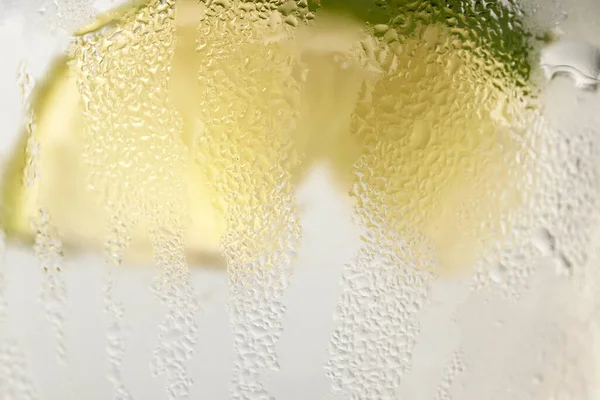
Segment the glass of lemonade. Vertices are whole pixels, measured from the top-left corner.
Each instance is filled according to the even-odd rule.
[[[598,110],[600,6],[591,1],[493,0],[136,0],[125,1],[37,0],[22,3],[0,0],[2,161],[0,213],[3,258],[0,269],[0,399],[366,399],[505,399],[582,400],[600,397],[600,316],[598,240],[600,188]]]

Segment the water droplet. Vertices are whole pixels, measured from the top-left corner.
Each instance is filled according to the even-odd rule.
[[[498,284],[503,283],[507,280],[508,271],[505,265],[501,263],[498,263],[489,268],[489,273],[490,279],[494,282]]]
[[[532,242],[534,246],[543,256],[547,256],[553,254],[555,250],[556,245],[554,236],[545,228],[540,228],[535,232],[533,237]]]
[[[584,88],[595,88],[600,78],[600,49],[588,43],[564,40],[549,46],[543,50],[541,61],[541,65],[548,79],[552,79],[555,75],[566,75],[572,78],[576,86]]]
[[[573,263],[563,254],[559,254],[555,259],[555,271],[558,276],[567,277],[571,277],[573,273]]]

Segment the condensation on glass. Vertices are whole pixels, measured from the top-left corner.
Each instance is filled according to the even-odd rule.
[[[1,222],[5,234],[0,282],[0,399],[77,398],[155,399],[214,398],[251,399],[594,399],[599,395],[598,310],[598,158],[598,30],[592,17],[600,8],[584,0],[547,6],[542,1],[472,1],[152,0],[125,2],[37,1],[22,3],[0,0],[0,44],[10,59],[0,71],[4,126]]]

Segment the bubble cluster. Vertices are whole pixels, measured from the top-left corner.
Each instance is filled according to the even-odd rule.
[[[66,285],[63,274],[63,269],[64,263],[61,249],[62,245],[60,240],[56,239],[56,234],[51,231],[51,221],[48,213],[40,208],[39,214],[32,219],[32,225],[36,234],[34,249],[38,258],[45,277],[42,284],[40,297],[40,301],[45,311],[46,317],[54,332],[56,341],[56,354],[59,362],[64,365],[69,365],[64,329],[65,319],[65,310],[68,300]]]
[[[420,265],[411,264],[418,256],[409,254],[410,250],[400,244],[404,240],[399,236],[384,230],[371,229],[368,234],[375,240],[364,244],[355,261],[346,266],[342,280],[343,292],[336,311],[337,329],[332,333],[330,358],[325,367],[327,376],[332,380],[333,390],[342,394],[347,398],[358,399],[376,398],[387,399],[396,398],[395,394],[403,376],[409,371],[413,348],[420,331],[418,313],[426,302],[430,283],[435,276]],[[382,246],[377,240],[388,243]]]
[[[545,384],[552,396],[557,399],[576,398],[592,398],[597,388],[597,373],[597,353],[592,350],[598,340],[598,301],[595,292],[599,281],[598,268],[598,217],[600,186],[600,168],[598,161],[600,146],[597,127],[599,122],[596,112],[598,102],[596,96],[589,96],[572,87],[562,95],[568,104],[561,103],[556,97],[554,105],[549,103],[546,113],[551,117],[554,107],[558,106],[573,116],[567,125],[565,120],[548,118],[549,129],[538,154],[541,160],[540,167],[544,174],[544,185],[540,185],[542,190],[537,201],[543,205],[544,214],[538,223],[553,234],[555,244],[550,255],[553,262],[548,264],[561,279],[565,279],[572,291],[569,306],[569,324],[561,331],[563,340],[547,366]],[[550,87],[550,95],[557,94]]]
[[[50,29],[54,30],[58,29],[64,32],[72,32],[93,20],[95,13],[92,1],[78,0],[65,0],[57,1],[45,0],[38,9],[38,13],[43,9],[44,18],[50,25]]]
[[[32,230],[35,234],[34,249],[45,277],[43,281],[40,296],[41,304],[44,309],[47,319],[55,333],[56,343],[56,352],[59,362],[64,365],[68,365],[68,360],[64,332],[64,318],[65,308],[68,300],[64,278],[62,274],[63,265],[62,250],[62,244],[53,228],[50,216],[42,202],[35,204],[37,211],[31,218],[29,222]],[[26,110],[27,121],[25,125],[28,139],[26,150],[26,164],[23,177],[24,183],[31,190],[38,190],[41,184],[39,162],[42,151],[35,135],[36,116],[29,108],[30,97],[33,84],[33,79],[27,71],[26,66],[22,65],[19,71],[19,78]]]
[[[459,375],[465,371],[466,367],[464,359],[464,355],[461,349],[457,349],[454,353],[446,368],[443,379],[441,381],[438,387],[434,400],[451,400],[452,398],[451,392],[452,386],[454,382]]]
[[[357,222],[365,229],[364,243],[356,262],[347,266],[337,318],[339,327],[333,335],[331,359],[327,366],[335,387],[345,392],[349,398],[391,398],[411,364],[411,354],[418,331],[418,313],[426,302],[429,284],[436,275],[453,273],[472,266],[485,252],[490,245],[503,236],[505,218],[521,205],[522,166],[515,162],[524,139],[511,131],[509,104],[519,95],[515,81],[508,78],[498,79],[493,51],[481,52],[472,50],[468,45],[470,36],[457,41],[455,31],[422,12],[420,22],[412,24],[410,34],[389,26],[374,26],[375,36],[362,40],[362,53],[359,58],[363,68],[374,72],[365,82],[352,118],[352,138],[362,151],[355,164],[351,195],[355,198]],[[373,274],[372,282],[357,289],[348,277]],[[403,343],[401,351],[386,351],[399,343]]]
[[[51,34],[55,40],[60,36],[64,38],[66,34],[70,34],[92,20],[96,12],[92,1],[72,0],[31,0],[22,2],[11,0],[2,0],[0,3],[0,24],[5,17],[18,18],[22,17],[27,26],[23,33],[26,39],[39,39],[40,34],[46,35]]]
[[[188,398],[193,382],[192,378],[188,375],[185,364],[193,355],[198,333],[196,318],[200,308],[191,280],[185,256],[182,240],[182,232],[158,230],[151,233],[155,252],[156,263],[159,269],[159,274],[155,279],[153,287],[157,297],[167,307],[167,313],[165,321],[159,325],[159,343],[153,352],[151,367],[154,375],[166,375],[167,381],[167,391],[170,399]]]
[[[567,277],[571,276],[581,284],[588,260],[597,218],[597,195],[600,185],[597,162],[598,150],[595,132],[588,117],[579,118],[577,123],[570,123],[570,127],[561,127],[547,117],[552,111],[530,113],[528,118],[521,121],[521,129],[527,129],[527,143],[519,158],[527,173],[526,179],[523,183],[528,189],[522,191],[523,206],[507,216],[507,234],[482,259],[474,279],[474,289],[479,290],[490,286],[487,263],[501,263],[507,270],[508,277],[498,285],[491,284],[510,298],[517,300],[525,289],[539,257],[545,257],[553,260],[557,274]]]
[[[123,252],[129,244],[131,238],[129,232],[133,223],[128,220],[127,216],[120,215],[112,220],[112,234],[107,238],[105,246],[105,256],[108,266],[104,288],[104,312],[108,319],[107,340],[107,355],[109,363],[109,367],[108,378],[112,383],[114,387],[116,400],[133,400],[132,396],[129,391],[125,386],[122,376],[122,372],[126,338],[123,329],[123,325],[125,322],[125,312],[123,304],[116,299],[114,293],[114,287],[116,283],[114,273],[114,269],[121,266]]]
[[[0,398],[5,399],[13,399],[34,400],[40,398],[32,383],[27,366],[25,356],[21,350],[19,344],[15,341],[0,340]]]
[[[478,295],[500,295],[495,301],[504,301],[503,307],[531,308],[531,297],[541,296],[535,303],[535,319],[513,327],[518,333],[543,321],[547,322],[521,341],[527,344],[527,357],[519,352],[516,357],[530,362],[537,359],[538,366],[526,365],[523,369],[507,371],[503,377],[514,390],[527,398],[592,398],[597,387],[596,354],[592,349],[597,339],[597,302],[595,293],[598,282],[597,262],[598,206],[599,181],[597,119],[595,111],[598,105],[597,98],[577,88],[573,83],[558,79],[548,85],[538,103],[538,109],[514,123],[515,129],[526,131],[528,139],[518,160],[526,166],[527,178],[523,183],[528,189],[523,191],[523,207],[510,214],[507,223],[508,229],[504,239],[495,244],[481,261],[473,280],[473,288]],[[549,288],[540,296],[540,285]],[[502,273],[497,273],[501,268],[487,268],[491,265],[501,266]],[[505,398],[506,393],[497,393],[498,398]],[[463,345],[471,347],[467,340],[463,338]],[[474,361],[480,358],[470,353]]]
[[[167,394],[172,399],[188,397],[193,382],[187,371],[186,363],[192,356],[197,337],[196,317],[199,311],[185,257],[183,235],[188,223],[186,188],[184,178],[189,158],[180,139],[183,128],[182,118],[168,96],[170,84],[170,64],[173,56],[175,31],[173,2],[152,1],[143,7],[133,9],[120,15],[104,29],[82,33],[73,47],[71,68],[76,75],[81,100],[84,143],[83,152],[90,190],[105,207],[107,215],[113,215],[116,220],[106,220],[107,227],[112,222],[114,232],[108,233],[107,252],[117,263],[130,240],[128,230],[137,224],[142,230],[142,240],[151,243],[158,269],[153,288],[158,300],[166,307],[166,318],[159,326],[159,341],[153,353],[152,372],[156,375],[165,375]],[[115,345],[118,353],[111,357],[111,380],[118,379],[122,350],[119,332],[114,339],[109,331],[109,353]],[[119,380],[115,383],[117,395],[129,398]],[[109,302],[114,323],[119,323],[118,311]]]
[[[277,40],[269,42],[268,37],[286,34],[285,21],[276,20],[274,4],[266,2],[250,7],[245,3],[213,2],[210,7],[200,6],[201,23],[193,32],[196,54],[193,71],[199,71],[191,110],[190,127],[201,123],[201,130],[187,137],[198,165],[202,166],[203,176],[216,192],[214,206],[228,225],[221,242],[228,265],[229,281],[229,309],[233,332],[235,357],[230,397],[237,399],[272,398],[261,383],[261,375],[279,368],[275,347],[282,332],[282,320],[285,309],[281,299],[290,277],[291,265],[300,236],[289,173],[295,157],[287,134],[294,129],[298,111],[298,82],[292,75],[292,54]],[[264,12],[271,15],[268,19],[263,17]]]

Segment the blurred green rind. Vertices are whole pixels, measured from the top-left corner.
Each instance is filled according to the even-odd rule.
[[[464,46],[472,42],[473,50],[479,52],[490,64],[496,64],[495,68],[489,68],[489,72],[498,78],[510,78],[519,86],[525,86],[531,72],[531,56],[532,50],[530,40],[533,36],[524,25],[525,14],[516,0],[411,0],[310,0],[309,8],[314,12],[321,8],[348,15],[371,25],[386,24],[393,26],[401,37],[408,37],[415,33],[417,27],[437,23],[443,23],[449,27]],[[501,63],[503,68],[497,68],[497,63]]]

